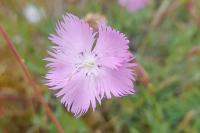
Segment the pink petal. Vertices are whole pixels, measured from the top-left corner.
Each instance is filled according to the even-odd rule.
[[[113,95],[117,97],[125,96],[134,93],[134,89],[133,82],[135,79],[133,74],[130,70],[130,69],[126,67],[126,65],[122,67],[121,67],[116,70],[111,69],[106,67],[101,69],[97,78],[97,90],[99,91],[100,95],[103,98],[105,95],[107,98],[111,98],[112,96]],[[128,64],[127,65],[128,67]]]
[[[88,51],[92,49],[92,46],[94,42],[94,38],[95,34],[94,35],[93,31],[86,22],[71,14],[67,14],[63,16],[63,19],[56,24],[56,34],[51,34],[49,38],[53,43],[59,46],[61,50],[62,50],[68,55],[73,55],[79,53],[83,51]]]
[[[121,65],[123,62],[123,61],[128,59],[129,57],[130,59],[130,55],[128,51],[128,44],[129,42],[123,34],[115,30],[110,27],[103,24],[99,24],[99,37],[97,41],[97,43],[94,49],[94,52],[97,53],[98,57],[99,57],[98,62],[100,64],[108,67],[114,69]]]
[[[87,112],[90,106],[91,105],[94,111],[96,107],[96,98],[100,97],[96,94],[95,85],[92,77],[85,77],[85,74],[81,72],[79,72],[66,84],[64,88],[59,91],[56,95],[60,97],[62,95],[61,102],[62,103],[67,107],[68,111],[71,111],[77,117],[81,116],[82,115]]]

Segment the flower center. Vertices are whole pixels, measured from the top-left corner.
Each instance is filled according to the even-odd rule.
[[[87,56],[83,59],[82,66],[83,67],[86,69],[90,70],[95,68],[96,66],[96,61],[95,57],[91,56]]]
[[[79,63],[76,64],[76,66],[77,70],[75,71],[80,71],[80,70],[84,72],[86,76],[92,76],[90,75],[96,76],[98,73],[99,65],[97,65],[96,59],[97,55],[89,52],[90,53],[85,53],[81,52],[79,58]]]

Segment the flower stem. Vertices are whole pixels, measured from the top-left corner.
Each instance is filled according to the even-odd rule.
[[[1,25],[0,26],[0,32],[4,38],[8,46],[14,55],[14,56],[19,64],[24,73],[25,76],[28,81],[32,87],[33,91],[34,91],[36,96],[37,96],[40,103],[44,108],[47,114],[50,119],[55,125],[59,133],[64,133],[64,130],[60,124],[52,111],[49,107],[45,100],[44,99],[41,93],[41,92],[37,86],[30,73],[23,61],[13,44],[5,31]]]

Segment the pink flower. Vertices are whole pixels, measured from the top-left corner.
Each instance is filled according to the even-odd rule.
[[[118,0],[120,5],[124,7],[126,7],[129,12],[134,12],[138,10],[143,8],[148,4],[149,0]]]
[[[66,14],[61,21],[57,23],[56,28],[56,34],[51,34],[49,38],[55,45],[52,47],[52,51],[48,53],[51,56],[44,59],[48,61],[47,67],[50,69],[46,76],[47,81],[47,85],[53,89],[59,91],[56,95],[57,97],[61,97],[61,103],[64,104],[68,111],[71,111],[77,118],[85,113],[86,113],[90,106],[91,106],[94,111],[96,107],[96,102],[102,103],[100,102],[104,97],[109,99],[113,96],[118,97],[124,96],[129,94],[133,94],[134,90],[134,86],[132,81],[135,81],[134,74],[130,68],[136,64],[129,62],[134,59],[132,55],[128,50],[129,46],[128,45],[129,42],[125,36],[121,33],[102,23],[98,26],[99,30],[98,34],[93,32],[93,30],[86,22],[71,14]]]

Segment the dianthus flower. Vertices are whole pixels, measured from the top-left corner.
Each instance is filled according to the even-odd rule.
[[[148,4],[149,0],[118,0],[120,5],[126,8],[128,8],[126,9],[130,12],[134,12],[138,10],[143,8]]]
[[[49,70],[45,77],[46,77],[47,84],[51,89],[59,91],[56,94],[57,97],[61,97],[61,103],[64,104],[68,111],[72,112],[77,118],[85,113],[86,113],[90,106],[95,110],[97,102],[101,103],[101,101],[104,97],[110,99],[112,96],[119,97],[134,93],[134,86],[133,82],[135,78],[134,74],[130,68],[136,65],[130,61],[134,60],[133,56],[128,50],[129,46],[128,45],[129,42],[125,36],[125,35],[115,30],[108,26],[103,23],[99,23],[98,28],[98,33],[94,33],[93,30],[86,22],[71,14],[67,14],[63,16],[63,19],[56,24],[56,34],[51,34],[49,38],[54,45],[50,51],[49,55],[46,59],[48,62],[47,66]]]

